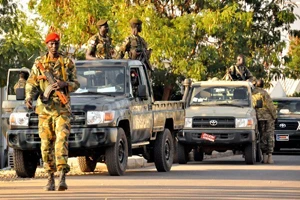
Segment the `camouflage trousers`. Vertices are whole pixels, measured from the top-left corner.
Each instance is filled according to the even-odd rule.
[[[274,124],[274,120],[267,120],[265,121],[259,121],[260,127],[261,136],[260,141],[260,146],[263,154],[264,153],[269,154],[269,153],[273,153],[274,145],[275,147],[274,132],[275,129]]]
[[[70,132],[70,118],[68,114],[65,114],[56,116],[48,115],[39,115],[39,136],[41,139],[41,147],[42,159],[44,164],[44,168],[46,172],[65,171],[66,173],[70,171],[70,167],[67,162],[68,160],[68,139]]]

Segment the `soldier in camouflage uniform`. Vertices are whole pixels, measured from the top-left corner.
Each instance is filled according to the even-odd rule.
[[[37,92],[40,95],[37,100],[35,111],[39,116],[39,136],[41,139],[41,152],[45,170],[48,174],[48,182],[44,189],[48,191],[55,190],[54,174],[57,170],[60,171],[60,182],[58,188],[59,191],[67,190],[67,186],[65,180],[66,173],[71,169],[67,163],[68,159],[68,137],[70,133],[70,109],[68,109],[70,100],[69,94],[79,88],[79,82],[77,81],[76,68],[72,60],[58,53],[60,43],[60,39],[59,35],[55,33],[51,33],[46,38],[45,42],[49,52],[45,55],[37,58],[36,59],[26,83],[26,94],[25,103],[28,109],[32,109],[32,101]],[[68,100],[68,104],[63,105],[56,93],[52,92],[47,102],[43,99],[43,95],[46,89],[49,86],[55,90],[63,91]],[[54,84],[50,85],[45,75],[41,69],[41,65],[55,77],[56,81]]]
[[[262,102],[262,108],[256,108],[257,116],[259,122],[260,130],[262,130],[260,144],[261,142],[261,147],[263,154],[263,161],[264,163],[273,164],[274,162],[272,158],[272,155],[274,147],[275,142],[274,141],[274,123],[277,117],[276,113],[276,109],[270,96],[269,95],[263,88],[264,83],[263,80],[257,80],[257,82],[254,78],[253,83],[256,87],[254,87],[252,94],[253,103],[255,108],[257,106],[255,105],[257,100],[261,100]]]
[[[120,59],[124,58],[126,51],[128,54],[128,58],[142,61],[147,67],[148,68],[148,72],[152,71],[149,61],[151,55],[152,49],[148,49],[148,45],[144,39],[139,34],[142,30],[142,21],[136,18],[134,18],[130,20],[130,25],[132,30],[132,34],[125,39],[122,44],[119,50],[119,57]]]
[[[16,95],[16,89],[19,88],[25,88],[26,82],[25,76],[26,76],[25,72],[20,72],[19,76],[19,80],[18,81],[14,86],[14,91]]]
[[[87,60],[100,59],[112,59],[114,54],[114,49],[112,45],[112,39],[107,35],[109,30],[109,26],[108,25],[107,20],[100,20],[97,22],[97,26],[99,30],[99,32],[91,37],[88,41],[87,43],[88,47],[86,53],[86,58]]]
[[[245,60],[245,56],[241,54],[237,56],[237,60],[236,65],[230,67],[227,72],[231,77],[232,81],[240,81],[247,80],[252,81],[253,76],[252,74],[246,66]]]

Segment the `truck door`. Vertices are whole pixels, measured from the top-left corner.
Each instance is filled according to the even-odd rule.
[[[141,141],[145,141],[150,138],[152,133],[153,121],[152,102],[149,94],[149,90],[147,82],[148,80],[146,76],[142,66],[134,66],[130,68],[130,75],[131,79],[130,92],[131,94],[134,99],[132,102],[131,110],[132,114],[132,142],[136,143],[137,142]],[[147,99],[142,99],[138,97],[137,96],[137,89],[139,84],[146,85],[149,98]]]

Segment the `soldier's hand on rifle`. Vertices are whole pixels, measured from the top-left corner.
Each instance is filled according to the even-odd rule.
[[[64,81],[58,80],[56,80],[58,81],[51,86],[56,90],[59,89],[62,89],[68,86],[68,83]]]
[[[32,99],[30,98],[25,100],[25,104],[28,109],[32,109]]]

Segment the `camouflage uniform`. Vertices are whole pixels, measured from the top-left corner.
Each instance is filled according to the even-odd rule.
[[[120,48],[120,59],[121,57],[122,59],[127,51],[129,59],[138,59],[138,54],[144,50],[146,50],[148,49],[148,45],[144,39],[140,36],[138,35],[134,35],[132,34],[124,40]]]
[[[40,96],[37,100],[35,112],[39,115],[39,136],[41,139],[41,150],[44,167],[47,172],[63,171],[67,173],[71,169],[67,163],[68,157],[68,137],[70,133],[70,114],[66,106],[61,103],[57,95],[54,93],[50,96],[48,101],[44,104],[41,100],[41,96],[49,84],[37,66],[40,61],[45,69],[45,70],[50,71],[56,79],[68,82],[68,85],[65,89],[65,93],[70,103],[70,98],[69,93],[74,91],[80,87],[78,80],[77,82],[76,68],[74,64],[71,60],[60,55],[57,60],[47,60],[47,54],[36,59],[26,84],[26,99],[34,99],[34,97],[38,92]]]
[[[14,86],[14,91],[16,94],[16,89],[19,88],[25,88],[26,82],[26,80],[24,79],[19,79],[18,81]]]
[[[94,35],[88,40],[88,50],[90,50],[93,56],[100,59],[112,59],[112,53],[114,49],[112,45],[112,39],[109,37],[103,37],[98,33]]]
[[[257,115],[258,121],[259,119],[259,124],[260,126],[264,126],[265,127],[261,129],[265,131],[261,134],[261,148],[263,153],[267,153],[268,154],[273,152],[274,144],[274,122],[277,116],[276,115],[276,109],[271,98],[267,92],[263,89],[261,88],[255,87],[252,93],[252,98],[254,106],[255,106],[257,100],[262,100],[262,108],[258,108],[256,109]]]

